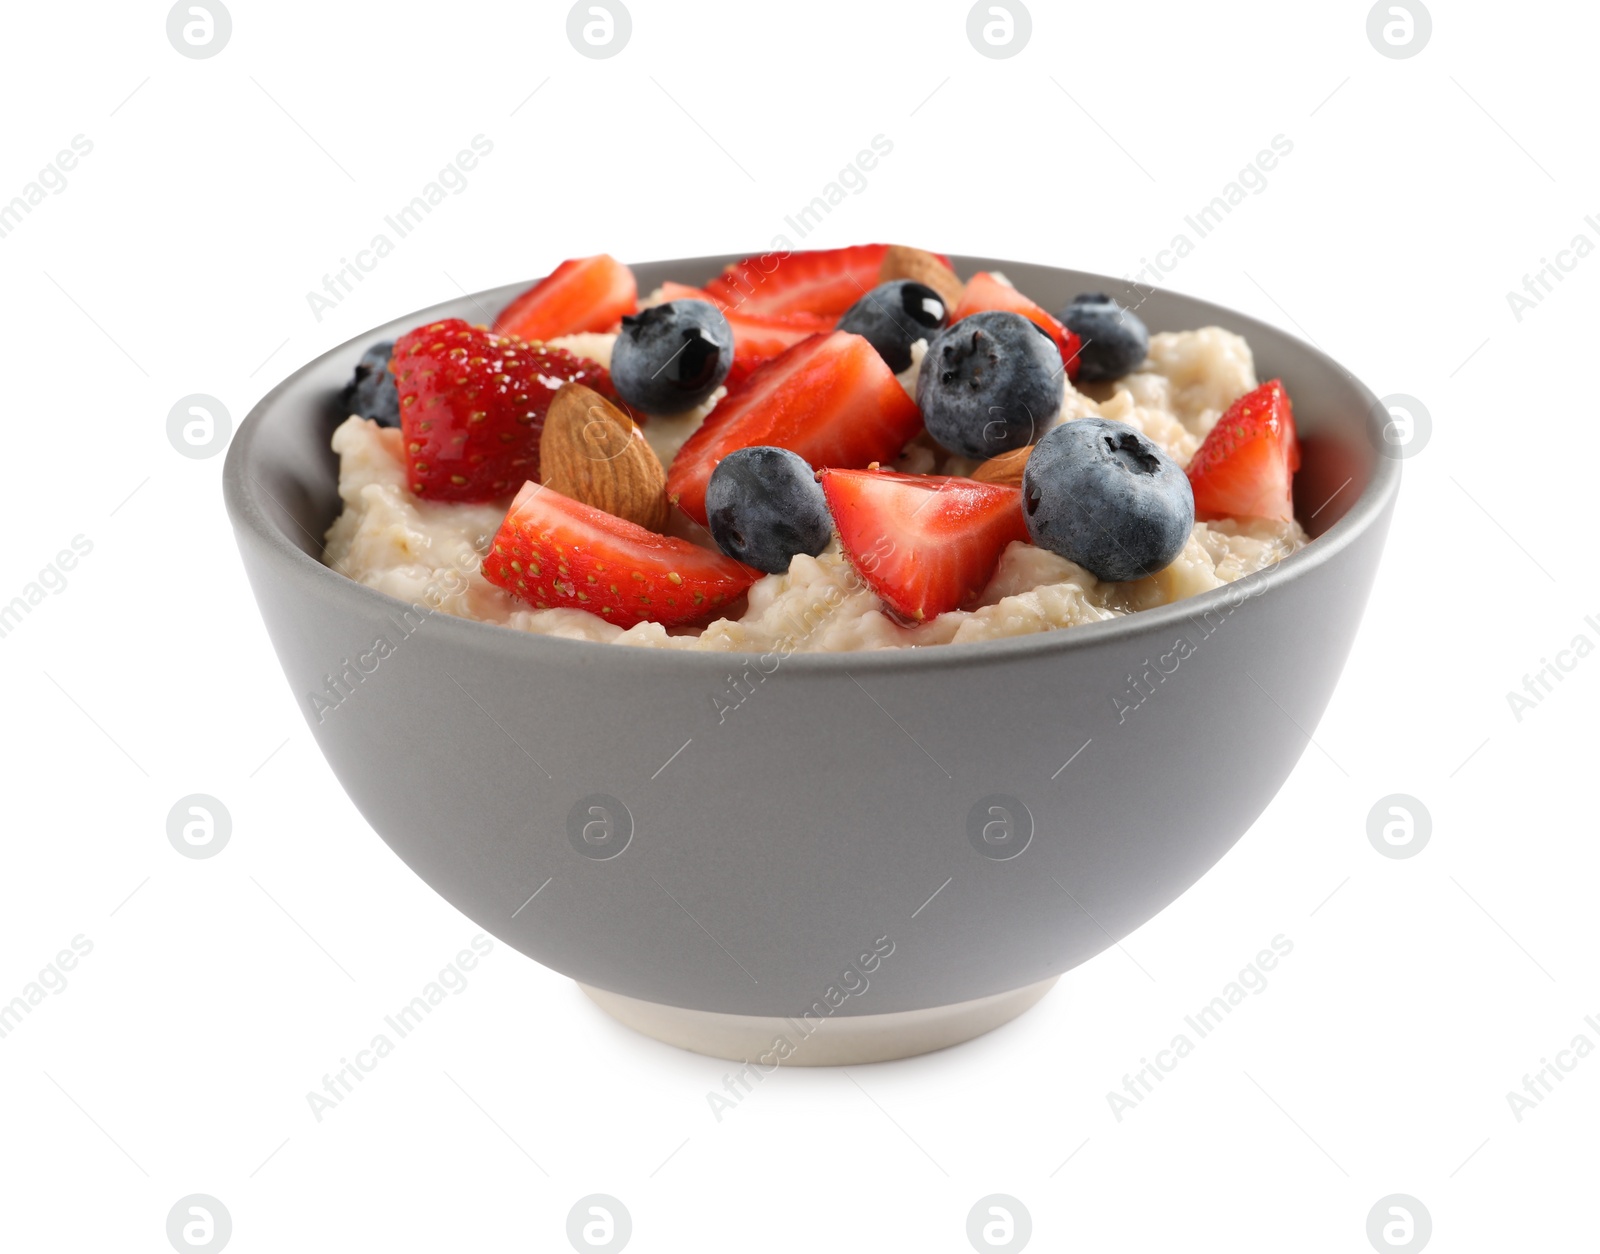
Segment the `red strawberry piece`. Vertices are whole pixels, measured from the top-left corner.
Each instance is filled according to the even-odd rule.
[[[712,472],[722,458],[734,450],[759,444],[792,450],[815,467],[864,467],[873,462],[892,460],[922,428],[921,413],[887,365],[863,336],[837,331],[808,337],[758,367],[723,399],[675,456],[667,476],[668,495],[698,522],[706,523],[705,490]]]
[[[723,302],[705,289],[675,282],[669,280],[661,284],[660,291],[663,300],[670,301],[685,299],[695,299],[707,302],[726,312]]]
[[[1082,344],[1079,337],[1043,308],[988,272],[979,272],[966,282],[961,300],[949,320],[953,323],[971,314],[988,310],[1004,310],[1020,314],[1045,330],[1056,344],[1066,365],[1068,379],[1076,380],[1079,370],[1078,354]]]
[[[1194,494],[1196,517],[1201,520],[1255,517],[1287,521],[1293,518],[1292,481],[1301,461],[1291,403],[1281,381],[1274,379],[1235,401],[1216,423],[1186,468]]]
[[[715,295],[703,289],[667,282],[662,285],[662,293],[666,300],[693,299],[703,300],[722,308],[734,337],[734,361],[725,382],[730,389],[753,371],[756,366],[810,335],[832,329],[834,319],[818,315],[802,313],[770,316],[751,314],[746,309],[724,307]]]
[[[725,307],[765,316],[808,312],[835,320],[878,283],[878,276],[888,245],[870,244],[837,249],[765,254],[736,262],[704,286]]]
[[[637,310],[637,285],[630,269],[608,255],[601,255],[564,261],[548,276],[515,298],[497,317],[494,330],[533,342],[581,332],[603,332],[613,329],[623,316]]]
[[[827,469],[818,473],[845,555],[884,604],[904,621],[917,623],[974,601],[988,584],[1008,543],[1029,540],[1019,488],[960,477],[908,475],[887,471]]]
[[[538,479],[538,451],[544,420],[556,391],[564,382],[579,381],[608,396],[613,394],[608,374],[599,364],[555,348],[537,346],[467,325],[462,319],[449,319],[414,329],[397,339],[390,363],[399,398],[408,483],[414,494],[430,500],[481,501],[509,496],[527,479]]]
[[[671,626],[703,620],[741,596],[762,574],[731,558],[680,539],[664,536],[529,481],[515,498],[481,568],[487,579],[534,608],[568,608],[584,610],[625,628],[647,620]]]

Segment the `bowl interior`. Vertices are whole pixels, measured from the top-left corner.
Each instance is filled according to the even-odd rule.
[[[1097,274],[990,258],[952,257],[959,273],[998,269],[1046,308],[1058,309],[1080,291],[1103,290],[1139,313],[1153,333],[1216,325],[1243,335],[1252,346],[1259,379],[1282,378],[1293,401],[1304,459],[1295,483],[1296,516],[1311,536],[1321,537],[1364,512],[1375,511],[1396,485],[1400,463],[1377,454],[1384,415],[1374,395],[1345,369],[1317,349],[1258,320],[1202,300]],[[374,341],[393,338],[424,322],[452,316],[487,324],[527,283],[513,283],[416,311],[360,334],[297,370],[257,404],[236,439],[238,488],[286,542],[319,562],[326,531],[339,512],[337,460],[328,445],[333,429],[347,416],[339,397],[363,349]],[[633,267],[642,293],[665,281],[705,282],[737,255],[658,261]]]

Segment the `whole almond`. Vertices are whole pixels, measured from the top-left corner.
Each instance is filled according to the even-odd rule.
[[[890,245],[880,268],[879,283],[902,279],[917,281],[933,289],[945,302],[950,312],[960,303],[964,285],[951,269],[930,252],[900,245]]]
[[[1002,485],[1020,487],[1024,468],[1034,446],[1030,445],[1003,453],[980,464],[971,474],[971,478],[983,482]]]
[[[663,531],[669,516],[665,474],[659,459],[629,416],[606,398],[580,383],[568,382],[557,391],[547,412],[540,443],[541,483],[564,495],[654,531]]]

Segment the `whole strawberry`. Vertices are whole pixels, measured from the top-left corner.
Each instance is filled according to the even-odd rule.
[[[607,373],[600,365],[559,349],[498,335],[456,318],[413,329],[396,341],[390,364],[397,388],[409,486],[415,495],[432,500],[466,502],[486,501],[513,495],[526,480],[539,480],[539,444],[545,417],[556,391],[566,382],[581,382],[608,396],[612,391]]]

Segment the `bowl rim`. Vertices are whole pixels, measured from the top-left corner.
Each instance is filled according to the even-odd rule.
[[[1402,459],[1383,455],[1378,397],[1363,382],[1324,351],[1291,332],[1225,306],[1175,290],[1043,263],[959,256],[951,259],[994,269],[1027,267],[1059,270],[1100,285],[1100,290],[1138,290],[1207,306],[1250,330],[1256,328],[1287,340],[1309,358],[1345,376],[1367,400],[1367,438],[1375,453],[1367,485],[1338,521],[1297,552],[1243,579],[1163,605],[1092,623],[991,640],[846,651],[794,651],[780,656],[782,667],[845,676],[851,673],[1038,659],[1142,637],[1161,637],[1172,627],[1238,600],[1237,588],[1248,581],[1252,597],[1304,578],[1360,539],[1384,518],[1398,493]],[[411,603],[353,580],[300,549],[267,513],[258,494],[271,496],[250,470],[255,440],[282,396],[308,374],[370,340],[392,322],[415,319],[418,324],[443,316],[458,316],[458,306],[526,285],[513,283],[456,296],[393,319],[342,341],[289,373],[253,405],[230,442],[223,469],[224,504],[234,529],[248,531],[290,576],[325,597],[392,613],[416,608]],[[622,666],[645,665],[661,673],[740,669],[772,655],[776,650],[708,650],[632,646],[547,635],[435,611],[432,616],[446,636],[468,646],[500,653],[523,652],[551,663]],[[637,263],[642,266],[722,267],[732,254]]]

